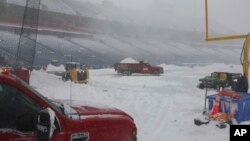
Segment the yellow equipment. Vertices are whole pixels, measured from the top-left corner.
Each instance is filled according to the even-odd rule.
[[[205,30],[206,36],[206,41],[226,40],[239,39],[244,38],[245,40],[242,51],[241,56],[241,62],[243,69],[243,76],[240,78],[238,80],[236,84],[236,92],[247,92],[248,90],[248,80],[249,62],[250,57],[249,59],[250,52],[249,54],[250,42],[250,33],[246,35],[236,35],[232,36],[216,37],[209,37],[208,30],[208,0],[205,0],[205,14],[206,32]]]
[[[66,71],[64,75],[62,76],[62,80],[65,81],[69,80],[69,78],[72,82],[79,83],[86,83],[84,84],[88,83],[89,79],[89,69],[86,67],[83,69],[80,63],[76,62],[69,62],[65,64],[65,67]]]

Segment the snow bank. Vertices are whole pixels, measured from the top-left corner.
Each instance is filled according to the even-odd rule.
[[[48,65],[47,66],[46,71],[49,72],[57,72],[55,71],[60,72],[64,72],[65,70],[64,65],[56,66],[55,66],[51,64],[50,64]]]
[[[238,65],[213,64],[205,66],[198,66],[190,67],[184,66],[166,65],[162,64],[166,71],[167,72],[160,76],[123,76],[117,75],[113,69],[107,69],[91,70],[89,83],[85,85],[72,83],[72,99],[79,101],[90,101],[118,108],[128,113],[134,118],[138,131],[138,141],[150,141],[154,140],[161,141],[210,141],[212,140],[229,141],[229,125],[224,129],[220,129],[215,126],[217,122],[211,121],[208,125],[194,126],[194,118],[203,117],[202,113],[204,104],[204,97],[205,91],[197,88],[198,79],[207,75],[214,71],[242,72],[242,67]],[[42,72],[37,71],[31,73],[31,85],[44,95],[53,99],[70,99],[70,82],[63,82],[59,77]],[[215,91],[209,89],[208,94],[209,95],[215,94]],[[244,124],[250,124],[250,122],[244,122]]]

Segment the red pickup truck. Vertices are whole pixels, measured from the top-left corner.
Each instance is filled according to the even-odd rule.
[[[115,71],[117,71],[119,73],[126,75],[132,75],[130,74],[135,73],[150,74],[159,75],[164,72],[162,67],[154,66],[152,66],[148,63],[143,62],[145,61],[141,61],[138,63],[115,63],[114,66]]]
[[[133,118],[124,112],[113,108],[98,108],[90,105],[78,106],[72,104],[68,105],[64,103],[52,101],[43,96],[19,78],[5,72],[0,74],[0,141],[74,141],[136,141],[137,130]]]

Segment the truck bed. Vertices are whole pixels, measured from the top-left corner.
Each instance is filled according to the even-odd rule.
[[[116,63],[114,66],[115,70],[122,73],[124,71],[129,71],[135,73],[139,73],[141,69],[141,65],[138,63]]]

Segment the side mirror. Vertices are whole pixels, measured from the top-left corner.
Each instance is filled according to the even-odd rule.
[[[54,123],[55,121],[55,113],[52,109],[48,108],[41,110],[38,116],[38,120],[36,134],[36,140],[39,141],[48,141],[50,140],[55,129]]]

